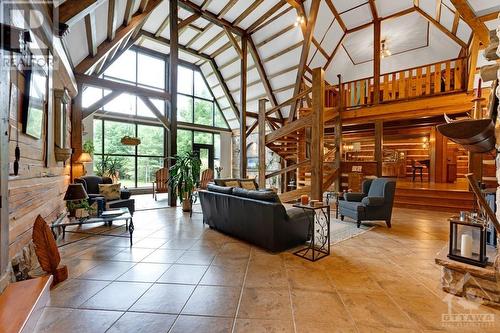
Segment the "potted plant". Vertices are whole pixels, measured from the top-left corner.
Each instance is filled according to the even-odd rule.
[[[193,192],[199,179],[201,166],[201,161],[198,155],[193,152],[187,152],[180,155],[176,155],[174,158],[176,162],[169,170],[169,176],[168,181],[169,187],[173,190],[175,190],[182,204],[183,211],[190,211],[191,209],[192,198]]]
[[[97,168],[95,174],[101,177],[108,177],[112,179],[113,183],[118,183],[120,175],[120,171],[123,170],[123,165],[120,159],[116,157],[112,157],[106,154],[101,161],[97,163]]]

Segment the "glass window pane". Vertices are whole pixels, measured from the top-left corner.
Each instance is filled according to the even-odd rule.
[[[111,158],[116,164],[118,171],[118,178],[119,178],[118,182],[121,183],[121,187],[135,187],[135,157],[131,156],[111,156]]]
[[[163,158],[143,157],[138,157],[137,162],[137,187],[142,187],[151,186],[151,182],[155,180],[155,172],[163,167]]]
[[[217,127],[224,128],[228,128],[223,115],[222,113],[216,105],[215,107],[215,115],[214,120],[216,128]]]
[[[220,134],[214,134],[214,156],[217,160],[218,159],[220,158],[220,154],[221,150],[220,151],[221,144],[220,139],[221,141],[221,137]]]
[[[91,87],[86,87],[83,91],[82,98],[82,108],[86,108],[90,106],[94,103],[101,99],[103,96],[103,90],[99,88]]]
[[[148,108],[140,98],[137,98],[137,116],[147,117],[152,118],[156,118],[156,117],[152,111]],[[161,100],[155,99],[151,99],[152,102],[156,107],[160,113],[165,114],[165,103]]]
[[[102,143],[102,120],[100,120],[94,119],[93,124],[93,133],[94,153],[97,154],[101,154],[103,153],[102,148],[103,150]]]
[[[130,81],[136,83],[136,52],[131,50],[127,50],[105,71],[104,75],[109,76],[120,79]]]
[[[179,65],[178,70],[178,92],[184,93],[185,94],[192,95],[193,93],[193,71],[190,69]]]
[[[135,153],[135,147],[131,146],[123,145],[121,142],[122,137],[127,136],[135,137],[135,125],[130,123],[119,122],[111,121],[105,121],[104,124],[104,154],[124,154],[129,155]]]
[[[93,174],[98,176],[102,176],[101,166],[102,156],[103,155],[99,155],[95,154],[93,157]]]
[[[104,106],[104,112],[112,112],[124,114],[129,115],[136,115],[136,97],[129,94],[123,93],[110,102]]]
[[[178,129],[177,134],[177,151],[178,155],[181,155],[182,153],[192,151],[192,143],[193,145],[192,138],[192,131],[188,130],[186,130]]]
[[[204,125],[213,126],[213,102],[203,101],[205,100],[200,100],[195,98],[194,103],[194,123],[197,124]]]
[[[206,98],[208,99],[212,99],[212,97],[209,89],[205,83],[205,81],[200,72],[196,71],[194,73],[194,95],[200,97]]]
[[[195,131],[194,134],[194,143],[201,144],[213,144],[213,134],[211,133],[203,132],[199,132]]]
[[[138,83],[141,84],[163,89],[165,88],[165,63],[162,59],[144,54],[138,52]]]
[[[138,125],[138,136],[141,140],[141,143],[138,147],[138,155],[159,156],[164,156],[164,131],[163,127],[155,126],[142,125]]]
[[[192,123],[193,119],[192,121],[193,98],[178,94],[178,101],[177,116],[177,120],[183,122],[187,122]]]

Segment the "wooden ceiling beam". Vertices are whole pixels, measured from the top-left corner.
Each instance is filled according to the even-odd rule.
[[[310,47],[313,37],[314,30],[319,9],[320,0],[312,0],[311,7],[305,30],[302,50],[300,59],[299,63],[299,67],[295,84],[294,92],[293,96],[297,96],[300,91],[300,86],[309,54]],[[289,115],[288,120],[290,122],[294,120],[296,112],[297,106],[297,100],[291,106]]]
[[[332,0],[326,0],[326,2],[330,10],[333,14],[335,18],[341,27],[344,32],[347,31],[347,27],[346,26],[335,7],[332,2]]]
[[[121,91],[112,91],[88,107],[83,109],[82,116],[82,120],[90,116],[106,105],[120,95],[121,95]]]
[[[247,28],[247,32],[252,33],[254,29],[258,27],[262,24],[279,10],[287,3],[286,0],[280,0],[280,1],[267,11],[266,12],[265,14],[261,16]]]
[[[223,27],[224,32],[228,38],[231,44],[240,57],[241,59],[243,56],[242,50],[233,34],[232,34],[230,30],[225,27]]]
[[[278,102],[275,96],[268,77],[261,59],[257,49],[250,35],[248,39],[248,44],[250,53],[252,56],[258,72],[261,80],[266,92],[268,98],[271,103],[272,107],[278,106]],[[277,112],[280,119],[283,120],[283,116],[280,109],[278,109]]]
[[[235,26],[239,25],[242,21],[246,19],[256,8],[262,4],[263,0],[254,0],[249,7],[248,7],[231,23]]]
[[[250,31],[251,34],[255,33],[256,31],[260,30],[273,22],[284,15],[286,15],[289,11],[294,10],[294,8],[290,6],[289,6],[282,11],[261,24]]]
[[[108,7],[108,13],[107,34],[107,40],[110,42],[115,39],[116,21],[116,12],[115,14],[116,8],[116,4],[115,0],[109,0]]]
[[[125,26],[129,24],[132,17],[133,13],[134,0],[127,0],[125,12],[124,19],[123,23]]]
[[[485,45],[489,45],[490,41],[489,35],[489,31],[485,24],[478,18],[476,16],[466,0],[451,0],[451,1],[455,8],[460,14],[463,19],[471,28],[478,37],[481,42]]]
[[[86,36],[88,48],[90,56],[95,57],[97,54],[96,28],[95,13],[95,12],[91,12],[85,16],[85,22]]]
[[[217,15],[218,18],[221,18],[230,11],[233,6],[239,1],[237,0],[229,0],[226,4]]]
[[[467,44],[465,43],[455,35],[453,34],[439,22],[435,20],[435,19],[420,8],[419,7],[415,7],[416,11],[418,12],[431,23],[442,32],[462,47],[467,47]]]
[[[187,10],[200,15],[200,16],[209,21],[220,26],[225,26],[234,33],[240,36],[244,36],[247,32],[245,30],[233,25],[228,21],[222,18],[220,18],[216,15],[187,0],[178,0],[179,6]]]
[[[200,15],[198,14],[193,14],[191,15],[185,19],[181,21],[178,25],[178,29],[181,30],[187,27],[188,26],[200,17]]]
[[[58,13],[60,22],[65,24],[71,27],[73,25],[81,20],[89,14],[95,11],[96,8],[106,0],[67,0],[55,9],[59,12]]]
[[[369,0],[370,9],[372,14],[373,20],[378,20],[379,18],[378,12],[377,9],[375,2],[375,0]]]
[[[139,7],[139,11],[140,13],[144,12],[144,11],[146,8],[149,0],[141,0]]]
[[[132,17],[131,23],[127,26],[123,26],[117,29],[116,33],[115,38],[110,41],[105,41],[99,45],[96,56],[94,57],[89,56],[82,61],[76,68],[76,73],[84,73],[91,69],[94,65],[108,55],[109,52],[118,44],[122,42],[124,38],[126,38],[139,26],[148,18],[150,13],[163,1],[161,0],[149,0],[147,7],[143,13],[138,13]],[[111,3],[115,0],[110,0]]]

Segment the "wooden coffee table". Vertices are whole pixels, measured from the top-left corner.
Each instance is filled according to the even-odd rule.
[[[68,219],[64,219],[65,215],[61,217],[51,224],[52,233],[53,232],[55,237],[54,229],[60,227],[63,231],[63,240],[65,237],[66,232],[71,233],[93,235],[127,238],[127,236],[130,240],[130,246],[134,245],[133,244],[133,235],[134,227],[133,220],[132,216],[127,208],[117,208],[110,211],[116,211],[121,213],[120,215],[106,216],[96,217],[92,217],[80,219],[72,218]],[[116,235],[110,234],[97,233],[93,233],[81,231],[66,231],[66,227],[79,225],[99,223],[111,224],[115,221],[125,221],[125,229],[129,232],[129,236]],[[63,245],[62,246],[70,244],[75,242],[70,242]]]

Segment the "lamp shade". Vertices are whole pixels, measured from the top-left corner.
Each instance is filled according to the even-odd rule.
[[[64,200],[67,201],[74,201],[88,199],[88,196],[86,191],[82,184],[70,184],[65,194]]]
[[[78,159],[78,162],[81,163],[85,163],[92,162],[92,158],[90,154],[88,153],[83,152]]]

